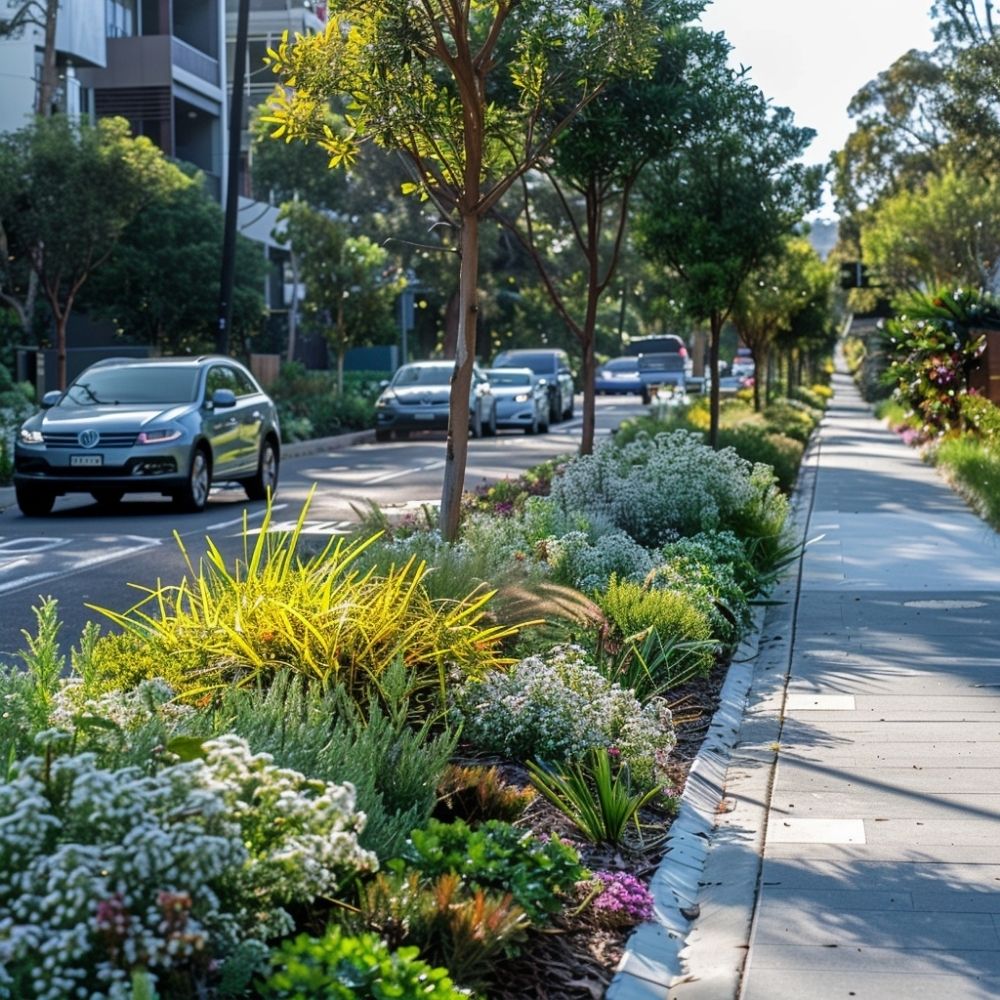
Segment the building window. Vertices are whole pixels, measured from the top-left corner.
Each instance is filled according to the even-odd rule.
[[[105,0],[106,12],[106,32],[108,38],[130,37],[137,34],[136,0]]]

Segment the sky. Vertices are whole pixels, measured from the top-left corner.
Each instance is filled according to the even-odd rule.
[[[775,104],[788,106],[794,111],[797,124],[814,128],[818,134],[805,155],[806,162],[825,162],[832,151],[842,147],[853,126],[846,109],[854,93],[911,48],[928,49],[933,46],[930,0],[714,0],[701,18],[705,29],[724,32],[733,47],[732,62],[750,67],[750,78]],[[833,215],[828,202],[821,214]]]

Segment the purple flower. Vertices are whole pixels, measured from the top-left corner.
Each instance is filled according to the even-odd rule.
[[[593,899],[593,908],[600,917],[613,924],[624,925],[650,919],[653,914],[653,897],[646,887],[633,875],[623,872],[598,871],[593,873],[594,880],[601,883],[601,892]]]

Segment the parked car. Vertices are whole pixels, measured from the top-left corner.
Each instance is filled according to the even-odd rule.
[[[413,430],[446,429],[448,425],[451,387],[450,382],[454,367],[454,361],[424,361],[404,365],[395,372],[391,380],[383,383],[383,389],[376,402],[376,441],[387,441],[392,434],[404,439]],[[470,395],[470,433],[475,438],[496,434],[497,424],[496,402],[487,378],[479,367],[474,365]]]
[[[612,359],[598,366],[595,375],[595,391],[599,394],[612,394],[643,395],[643,383],[639,372],[638,357],[626,356]]]
[[[194,512],[204,509],[212,482],[233,481],[241,483],[250,499],[263,499],[277,488],[280,448],[280,431],[276,407],[243,364],[222,356],[105,359],[88,367],[65,390],[45,393],[41,411],[22,424],[15,445],[14,482],[18,506],[26,516],[49,514],[58,495],[88,491],[99,503],[113,505],[129,492],[158,492],[172,497],[179,508]]]
[[[548,431],[550,418],[547,386],[544,380],[528,368],[491,368],[485,373],[496,401],[497,423],[499,427],[522,427],[527,434],[535,434]]]
[[[644,403],[649,403],[658,388],[664,386],[684,392],[689,362],[687,348],[680,336],[669,334],[634,338],[626,345],[626,354],[636,358],[641,382],[640,394]]]
[[[519,367],[526,367],[545,380],[549,403],[549,423],[556,423],[563,419],[570,419],[574,413],[574,385],[568,357],[565,351],[557,349],[520,349],[504,351],[497,355],[493,362],[492,368]]]

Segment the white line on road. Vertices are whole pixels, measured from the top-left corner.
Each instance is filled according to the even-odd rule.
[[[243,521],[243,516],[222,522],[215,523],[196,530],[213,531],[219,530],[238,525],[242,525]],[[251,520],[264,515],[267,510],[258,510],[260,511],[247,512],[247,519]],[[289,504],[276,504],[271,506],[271,511],[274,512],[286,508]]]
[[[445,467],[445,461],[441,460],[422,466],[413,468],[409,468],[377,476],[365,481],[364,485],[373,485],[416,473],[433,470]]]

